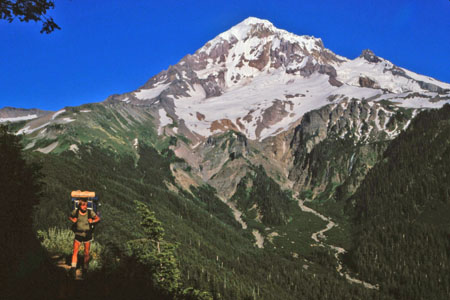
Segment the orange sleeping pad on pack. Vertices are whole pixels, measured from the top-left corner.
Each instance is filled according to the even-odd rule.
[[[83,199],[87,200],[88,208],[90,210],[92,210],[96,213],[98,213],[98,207],[100,206],[99,199],[95,192],[91,191],[85,191],[77,190],[71,192],[71,210],[78,209],[79,202],[82,198]]]
[[[78,190],[76,191],[72,191],[71,193],[71,197],[74,198],[94,198],[95,196],[95,192],[86,191],[82,191]]]

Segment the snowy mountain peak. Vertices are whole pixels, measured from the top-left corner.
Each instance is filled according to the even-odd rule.
[[[235,26],[244,25],[248,26],[250,25],[261,24],[265,25],[269,27],[274,27],[272,23],[270,21],[263,19],[262,19],[255,17],[250,16],[237,25]]]
[[[387,60],[378,57],[369,49],[364,50],[360,56],[353,60],[342,57],[325,48],[321,40],[311,36],[300,36],[275,27],[270,21],[249,17],[208,42],[193,54],[186,56],[177,63],[153,77],[141,88],[131,93],[111,96],[108,101],[129,103],[135,105],[143,105],[154,108],[159,122],[159,132],[163,134],[166,127],[175,132],[198,139],[229,130],[239,131],[251,139],[262,140],[296,126],[306,112],[331,104],[337,104],[352,99],[376,101],[385,100],[396,102],[405,107],[439,107],[450,100],[450,85],[409,71],[396,66]]]
[[[199,79],[206,79],[213,75],[218,86],[212,94],[207,91],[206,96],[216,96],[220,93],[237,86],[246,85],[259,75],[281,71],[285,73],[307,76],[320,70],[326,73],[334,74],[333,67],[329,64],[343,62],[336,55],[324,47],[321,39],[310,36],[299,36],[275,27],[270,21],[249,17],[208,42],[193,55],[182,60],[179,64],[185,64],[192,68]],[[329,65],[325,69],[322,65]]]
[[[276,29],[272,23],[267,20],[264,20],[253,17],[249,17],[233,27],[227,31],[217,36],[225,40],[230,40],[234,38],[238,40],[245,40],[248,36],[256,31],[265,31],[268,33],[273,33]]]
[[[291,43],[299,45],[310,52],[314,50],[319,51],[324,47],[321,39],[306,35],[300,36],[291,33],[285,30],[276,28],[270,21],[252,17],[248,17],[248,18],[219,35],[215,38],[207,43],[204,47],[199,50],[200,51],[204,50],[208,52],[208,49],[212,49],[219,44],[223,43],[225,41],[232,44],[242,41],[246,42],[248,39],[250,43],[254,44],[256,39],[257,40],[269,41],[274,43],[273,48],[279,46],[280,41],[288,41]]]

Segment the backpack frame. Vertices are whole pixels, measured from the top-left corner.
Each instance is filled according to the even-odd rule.
[[[98,209],[100,205],[98,196],[95,196],[95,192],[81,191],[72,191],[71,196],[72,196],[71,201],[71,206],[72,210],[79,209],[79,203],[81,199],[86,199],[87,201],[87,209],[93,211],[97,214],[99,214]]]

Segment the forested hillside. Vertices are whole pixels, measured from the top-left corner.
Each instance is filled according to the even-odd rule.
[[[115,289],[107,289],[108,283],[104,281],[106,274],[117,274],[112,277],[134,283],[137,272],[152,272],[152,268],[139,267],[135,273],[133,264],[127,263],[130,251],[127,245],[146,236],[140,225],[140,218],[135,209],[135,200],[145,204],[152,210],[166,232],[165,241],[177,245],[175,254],[183,288],[191,287],[208,292],[216,299],[296,299],[300,297],[330,299],[349,299],[349,294],[356,299],[363,297],[379,299],[377,291],[367,290],[359,285],[352,285],[335,273],[334,265],[329,265],[315,255],[292,257],[287,250],[270,248],[258,250],[250,230],[242,230],[231,214],[231,210],[215,196],[212,187],[201,186],[185,191],[177,187],[169,169],[170,163],[179,161],[169,149],[157,150],[150,145],[140,144],[138,161],[132,156],[120,156],[93,143],[81,146],[77,152],[66,151],[56,155],[49,155],[33,152],[30,159],[41,164],[45,182],[43,198],[35,216],[35,229],[44,231],[55,226],[62,229],[69,227],[67,216],[69,212],[70,190],[82,188],[88,190],[95,190],[101,198],[102,221],[96,230],[96,240],[102,248],[99,264],[94,277],[101,282],[102,289],[98,296],[111,295]],[[303,236],[305,246],[310,244],[309,234]],[[270,179],[257,172],[261,179],[270,183]],[[300,234],[307,227],[289,234]],[[273,192],[281,192],[274,185]],[[255,184],[256,191],[262,188]]]
[[[384,155],[384,159],[371,170],[360,187],[350,200],[354,205],[354,219],[353,248],[347,257],[349,265],[364,279],[373,282],[379,283],[382,291],[397,299],[448,299],[450,292],[450,180],[450,105],[445,105],[442,109],[423,112],[412,122],[409,128],[390,144]]]
[[[444,299],[449,292],[448,278],[449,254],[449,187],[448,170],[450,154],[450,106],[446,105],[443,109],[421,113],[402,134],[389,145],[381,161],[371,170],[354,195],[348,199],[347,212],[353,219],[353,248],[345,258],[346,266],[356,277],[380,286],[380,290],[369,290],[358,284],[351,284],[337,273],[334,255],[326,249],[311,247],[311,233],[325,226],[311,214],[300,211],[289,193],[281,190],[277,183],[266,174],[262,167],[254,167],[241,181],[232,200],[244,213],[242,218],[249,226],[246,230],[237,222],[229,207],[216,196],[216,191],[208,185],[192,186],[188,191],[178,185],[171,171],[171,164],[189,171],[189,167],[169,149],[173,139],[156,143],[143,142],[138,145],[136,154],[120,152],[95,141],[80,145],[76,150],[50,154],[27,152],[28,167],[20,159],[19,138],[12,139],[4,128],[2,150],[5,160],[18,163],[3,165],[5,190],[15,185],[9,182],[9,174],[20,164],[25,171],[18,177],[29,178],[30,194],[9,193],[20,198],[17,203],[26,203],[19,223],[24,233],[11,246],[9,252],[19,244],[22,236],[38,249],[37,241],[24,236],[30,235],[31,209],[39,192],[38,177],[42,176],[42,192],[40,204],[34,211],[34,230],[41,232],[40,237],[58,244],[58,235],[52,237],[51,232],[63,232],[69,228],[67,217],[70,210],[70,191],[76,189],[95,190],[100,197],[102,221],[96,231],[96,264],[90,278],[100,287],[89,291],[100,297],[126,296],[139,298],[142,293],[169,299],[176,297],[184,299],[257,299],[421,299],[425,298]],[[34,270],[44,270],[51,283],[44,286],[55,289],[65,281],[46,263],[44,254]],[[164,238],[151,239],[141,216],[152,220],[159,232],[165,232]],[[22,268],[26,252],[17,252],[11,261],[15,272]],[[255,228],[265,237],[264,248],[256,248],[252,232]],[[160,285],[155,279],[162,265],[167,266],[167,284]],[[155,242],[161,245],[162,254],[156,253]],[[41,175],[34,171],[37,165],[41,166]],[[134,295],[133,290],[143,291]]]
[[[290,197],[285,191],[282,191],[280,187],[272,178],[268,177],[263,168],[261,166],[255,169],[241,180],[231,201],[236,201],[240,210],[246,212],[245,217],[251,219],[260,218],[262,223],[268,225],[279,225],[287,223],[289,217]]]

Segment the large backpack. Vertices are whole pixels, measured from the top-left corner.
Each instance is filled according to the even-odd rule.
[[[76,190],[78,191],[72,191],[71,194],[71,206],[72,210],[77,210],[77,215],[78,217],[79,207],[79,203],[81,199],[86,199],[87,201],[87,208],[89,219],[92,215],[92,211],[100,217],[100,213],[99,208],[100,204],[99,201],[99,197],[95,195],[95,192]],[[91,231],[94,231],[95,227],[96,224],[92,224],[90,225],[91,229]]]
[[[71,202],[72,210],[80,208],[79,207],[79,201],[82,199],[87,199],[88,209],[93,211],[97,214],[100,214],[99,213],[98,209],[100,205],[99,201],[99,197],[95,195],[95,192],[86,191],[82,191],[78,190],[79,191],[72,191],[71,194]]]

